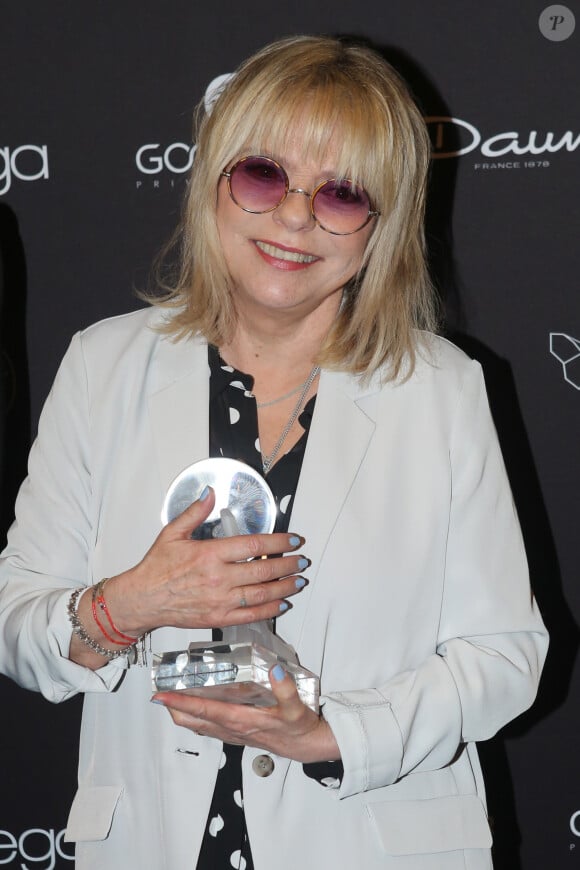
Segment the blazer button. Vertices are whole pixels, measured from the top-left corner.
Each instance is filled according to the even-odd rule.
[[[252,763],[252,767],[255,774],[260,777],[267,777],[271,775],[274,770],[275,766],[274,760],[268,755],[262,754],[255,757]]]

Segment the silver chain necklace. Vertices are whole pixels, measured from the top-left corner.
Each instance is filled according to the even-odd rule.
[[[307,379],[296,387],[291,390],[283,395],[271,400],[264,402],[258,402],[256,398],[256,405],[258,409],[271,406],[285,400],[298,392],[302,390],[308,381],[308,377]]]
[[[315,379],[320,371],[320,367],[316,365],[312,369],[308,378],[304,383],[298,400],[278,440],[269,456],[265,456],[262,452],[262,463],[264,475],[267,475],[269,471],[280,451],[301,410],[304,401]],[[285,398],[297,391],[295,390],[283,398]],[[274,403],[264,403],[268,405]]]

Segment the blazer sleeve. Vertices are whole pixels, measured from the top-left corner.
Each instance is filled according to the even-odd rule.
[[[416,668],[397,675],[383,686],[357,691],[331,693],[324,698],[324,714],[340,746],[344,770],[339,797],[391,784],[410,773],[441,768],[452,761],[463,743],[487,739],[531,705],[535,697],[549,641],[531,591],[522,538],[487,398],[480,365],[472,361],[467,368],[455,414],[449,448],[452,490],[447,537],[444,587],[436,651]]]
[[[16,504],[16,519],[9,533],[7,546],[0,560],[0,670],[23,687],[41,692],[49,700],[57,703],[78,692],[112,690],[119,681],[127,664],[126,657],[120,657],[94,672],[68,660],[71,628],[67,613],[67,604],[72,591],[91,582],[90,562],[95,532],[92,507],[91,433],[88,385],[80,334],[74,337],[62,362],[40,418],[38,434],[30,453],[28,475],[21,488]]]

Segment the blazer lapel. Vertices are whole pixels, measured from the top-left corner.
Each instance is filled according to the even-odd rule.
[[[307,535],[304,551],[313,564],[307,572],[310,583],[293,602],[294,606],[280,621],[280,633],[285,640],[298,647],[302,628],[311,599],[318,568],[331,531],[342,508],[375,430],[376,382],[366,389],[359,388],[355,379],[345,374],[322,372],[315,409],[289,526],[289,531]]]
[[[157,361],[158,376],[155,388],[149,398],[149,410],[163,494],[177,475],[186,467],[196,461],[207,458],[209,441],[208,426],[209,383],[206,342],[201,339],[185,340],[174,343],[164,337],[159,344]]]

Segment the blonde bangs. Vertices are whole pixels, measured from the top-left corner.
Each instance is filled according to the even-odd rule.
[[[299,146],[299,155],[306,161],[313,160],[324,166],[327,160],[332,139],[332,164],[337,178],[347,178],[366,189],[375,208],[383,212],[390,210],[395,193],[395,180],[401,151],[396,152],[392,125],[385,125],[385,106],[377,110],[376,95],[361,90],[354,99],[352,83],[328,77],[320,83],[310,69],[301,78],[290,72],[283,80],[269,78],[264,82],[252,80],[251,93],[242,90],[240,82],[234,79],[231,94],[224,93],[220,99],[231,105],[224,105],[224,111],[211,127],[211,140],[217,151],[208,155],[207,165],[220,166],[220,171],[241,157],[251,154],[267,154],[277,158],[284,154],[290,137]],[[277,107],[272,115],[271,106]]]

